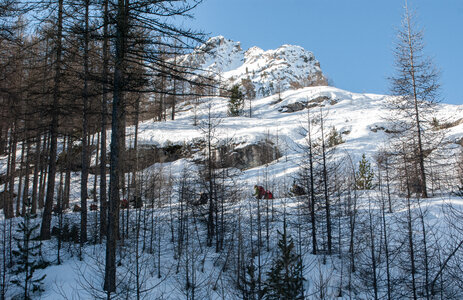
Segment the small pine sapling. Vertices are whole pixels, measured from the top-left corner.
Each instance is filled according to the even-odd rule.
[[[234,85],[231,89],[230,91],[231,93],[229,101],[229,115],[235,117],[233,116],[238,116],[242,113],[244,102],[244,98],[243,94],[240,90],[239,85]]]
[[[23,290],[23,299],[31,299],[31,294],[44,291],[42,287],[43,281],[46,275],[39,277],[35,277],[34,274],[37,269],[43,269],[48,265],[40,257],[40,244],[37,242],[35,237],[39,224],[32,225],[30,220],[36,216],[32,215],[28,209],[24,216],[22,221],[18,225],[17,232],[19,237],[14,237],[18,248],[12,251],[15,258],[15,266],[13,270],[15,277],[11,282]]]
[[[328,137],[326,143],[328,148],[330,148],[336,146],[345,142],[342,138],[342,135],[338,132],[334,126],[331,129],[331,130],[328,135]]]
[[[359,165],[358,170],[356,174],[356,186],[357,190],[369,190],[373,188],[373,182],[374,174],[371,168],[371,164],[370,163],[366,158],[365,153],[364,155],[363,153],[362,158],[359,162]]]
[[[264,298],[269,300],[286,299],[304,299],[303,292],[303,283],[305,279],[301,276],[303,267],[301,255],[297,254],[293,240],[290,235],[287,234],[286,225],[284,221],[283,232],[277,231],[280,238],[278,242],[278,254],[274,259],[271,267],[267,274],[267,279],[265,283]]]

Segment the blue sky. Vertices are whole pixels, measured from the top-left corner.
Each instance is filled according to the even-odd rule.
[[[206,0],[194,11],[195,19],[187,22],[189,26],[208,32],[213,36],[222,35],[230,39],[241,42],[243,50],[255,45],[264,49],[274,49],[283,44],[295,44],[313,52],[321,64],[322,69],[337,87],[355,92],[388,93],[388,85],[387,77],[393,74],[393,58],[392,54],[395,30],[399,26],[403,10],[403,0]],[[463,21],[463,0],[409,0],[409,7],[416,10],[419,24],[424,28],[426,54],[433,58],[436,66],[441,70],[441,99],[445,103],[463,104]]]

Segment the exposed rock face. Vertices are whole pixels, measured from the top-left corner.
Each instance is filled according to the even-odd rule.
[[[57,166],[58,170],[64,170],[68,168],[73,172],[76,172],[81,171],[82,167],[82,146],[80,145],[74,145],[71,149],[70,151],[65,151],[61,152],[58,156],[57,162]],[[89,146],[89,153],[91,153],[96,150],[96,146],[90,145]]]
[[[124,164],[123,168],[124,172],[140,171],[156,163],[171,162],[189,156],[191,151],[190,147],[182,145],[172,145],[160,148],[153,145],[143,145],[138,145],[137,153],[133,148],[128,148],[124,154],[123,163]],[[90,173],[95,174],[99,174],[100,168],[98,164],[90,167]],[[80,169],[81,165],[79,164],[75,166],[78,172]],[[108,164],[109,162],[109,156],[108,158]]]
[[[438,128],[441,129],[446,129],[451,128],[457,126],[461,124],[463,124],[463,118],[461,118],[452,122],[449,122],[438,125]]]
[[[221,146],[213,152],[213,156],[217,167],[222,168],[227,168],[234,167],[240,169],[247,169],[263,165],[271,162],[281,157],[281,154],[276,146],[270,141],[259,141],[261,142],[240,147],[237,145]],[[199,149],[204,148],[204,144],[181,145],[171,145],[164,147],[157,147],[154,145],[138,145],[137,152],[132,148],[126,150],[123,161],[124,165],[124,172],[140,171],[156,163],[162,163],[171,162],[183,158],[191,157],[193,153],[199,151]],[[98,165],[90,167],[91,174],[98,174],[100,169]],[[80,171],[80,162],[73,165],[73,171]],[[196,163],[205,163],[202,159]],[[75,152],[73,155],[77,155]]]
[[[379,131],[383,131],[387,130],[382,126],[374,125],[369,127],[370,131],[374,132],[375,133]]]
[[[127,150],[124,157],[124,172],[134,171],[134,170],[138,171],[156,163],[160,163],[171,162],[179,159],[185,157],[189,156],[189,148],[182,145],[172,145],[160,148],[153,145],[139,145],[136,153],[133,148]]]
[[[320,106],[323,104],[321,103],[327,102],[331,105],[332,105],[336,104],[338,100],[337,99],[333,99],[327,96],[320,96],[315,98],[308,101],[300,101],[296,102],[286,105],[280,107],[279,110],[281,112],[290,113],[300,111],[306,108],[311,108],[315,107]]]
[[[252,144],[237,148],[232,146],[223,146],[215,151],[214,156],[217,165],[224,168],[234,167],[242,170],[257,167],[271,162],[281,157],[281,154],[276,146],[271,141],[262,141],[256,144]]]
[[[279,109],[280,112],[284,112],[288,113],[300,111],[307,107],[307,101],[303,102],[297,102],[283,106]]]

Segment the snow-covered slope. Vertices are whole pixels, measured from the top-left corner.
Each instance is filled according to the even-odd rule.
[[[233,280],[235,275],[233,258],[242,257],[234,252],[234,241],[241,239],[241,230],[246,237],[242,247],[252,264],[258,236],[256,222],[258,214],[262,214],[262,228],[266,227],[268,251],[262,250],[263,274],[270,268],[278,240],[277,232],[288,218],[289,230],[293,237],[301,235],[306,295],[312,299],[326,285],[326,298],[352,299],[372,299],[371,282],[365,285],[368,265],[365,258],[358,264],[359,272],[349,273],[350,264],[347,260],[350,219],[343,212],[344,202],[336,218],[335,243],[341,250],[334,255],[311,255],[310,223],[299,219],[307,205],[306,200],[288,196],[288,189],[300,168],[306,141],[305,127],[309,116],[313,125],[313,141],[321,137],[319,117],[323,114],[326,133],[334,128],[341,136],[344,142],[338,145],[336,153],[344,158],[349,157],[355,166],[364,153],[371,162],[378,149],[387,143],[389,123],[385,120],[391,114],[386,105],[389,96],[383,95],[354,93],[329,86],[314,86],[296,89],[289,88],[293,82],[323,78],[319,65],[311,53],[299,47],[286,45],[274,50],[265,51],[255,47],[243,52],[239,44],[217,36],[209,41],[210,51],[199,50],[183,59],[234,84],[249,77],[262,97],[246,102],[244,113],[239,117],[228,117],[228,99],[221,97],[201,98],[199,102],[179,104],[175,120],[163,122],[143,121],[138,126],[138,147],[154,145],[160,147],[179,145],[197,149],[181,159],[164,163],[146,164],[139,174],[142,182],[149,190],[151,181],[158,192],[143,193],[146,205],[140,214],[128,209],[122,215],[130,226],[125,242],[118,249],[118,297],[125,299],[136,298],[134,286],[141,288],[143,297],[150,299],[242,299]],[[233,184],[237,191],[225,205],[226,247],[222,253],[216,253],[215,247],[205,247],[207,229],[202,208],[189,208],[185,211],[178,198],[185,193],[181,184],[189,185],[188,196],[194,201],[205,188],[196,181],[201,173],[197,172],[201,146],[206,138],[204,130],[207,122],[214,123],[213,145],[230,144],[237,150],[269,140],[278,150],[280,156],[266,164],[234,171]],[[43,242],[41,250],[45,258],[54,264],[43,270],[37,271],[37,276],[47,274],[44,283],[45,292],[37,297],[44,299],[85,299],[106,298],[103,290],[104,244],[93,244],[93,237],[98,236],[98,211],[90,211],[88,219],[90,243],[81,248],[75,243],[65,241],[61,254],[62,264],[56,264],[56,239]],[[401,262],[408,260],[407,251],[400,248],[408,238],[401,227],[404,219],[400,195],[393,194],[394,213],[386,214],[384,222],[378,205],[373,204],[373,214],[370,209],[371,199],[383,199],[382,190],[359,192],[356,232],[360,237],[355,241],[359,259],[369,250],[365,224],[382,224],[375,227],[372,236],[379,245],[379,256],[383,250],[383,224],[387,224],[394,249],[393,280],[401,289]],[[423,201],[426,226],[435,232],[429,236],[439,236],[444,255],[453,251],[451,240],[458,240],[448,225],[451,221],[445,213],[451,203],[462,212],[463,203],[461,199],[446,194]],[[463,140],[463,105],[439,104],[435,117],[446,131],[446,138],[449,142],[447,157],[460,150]],[[270,209],[267,201],[266,217],[252,194],[254,184],[264,185],[273,192],[275,198]],[[71,204],[80,203],[80,172],[73,172],[71,180]],[[317,218],[319,251],[325,242],[323,230],[324,210],[319,210]],[[64,224],[80,224],[80,215],[68,209],[63,218]],[[134,126],[127,128],[127,148],[133,147]],[[384,287],[384,261],[378,260],[379,281]],[[8,157],[0,157],[0,174],[6,172]],[[178,234],[184,230],[187,239],[180,252]],[[283,92],[279,96],[269,88],[279,83]],[[95,182],[95,191],[100,191],[94,174],[90,174],[89,183]],[[17,293],[18,289],[12,287],[7,292],[7,298]],[[143,218],[142,233],[137,232],[139,218]],[[16,158],[18,164],[21,150],[18,146]],[[58,216],[53,216],[53,224],[58,225]],[[386,298],[384,288],[379,295]],[[434,271],[441,266],[434,262]],[[94,154],[91,165],[97,162]],[[196,296],[191,296],[192,286]],[[338,287],[345,293],[343,298]],[[349,294],[346,286],[349,279]]]
[[[322,109],[326,133],[334,127],[345,142],[337,146],[337,153],[349,154],[355,163],[364,153],[371,158],[387,141],[387,135],[386,130],[390,127],[385,119],[392,113],[386,108],[386,103],[389,96],[373,94],[360,94],[350,92],[333,87],[321,86],[286,91],[281,94],[281,101],[278,100],[278,95],[263,98],[252,101],[252,119],[247,115],[236,117],[227,117],[228,99],[220,97],[210,98],[204,98],[202,103],[194,110],[189,104],[184,106],[178,114],[175,121],[159,122],[146,121],[139,125],[139,144],[153,144],[159,146],[164,146],[172,144],[195,144],[205,137],[199,126],[193,126],[193,119],[206,120],[208,116],[209,106],[213,108],[213,118],[220,119],[219,125],[216,130],[215,139],[219,142],[230,141],[239,148],[267,139],[277,146],[282,156],[268,166],[266,172],[270,172],[275,179],[286,177],[297,170],[303,154],[301,148],[306,143],[303,129],[307,123],[307,109],[287,113],[288,107],[294,107],[299,103],[313,105],[311,111],[311,117],[316,124]],[[463,114],[463,106],[443,104],[438,106],[436,117],[441,120],[458,120]],[[461,147],[456,143],[463,138],[463,123],[446,129],[446,136],[455,150]],[[243,179],[250,180],[249,184],[253,184],[257,181],[265,166],[243,171]],[[314,139],[320,137],[319,125],[314,124]]]
[[[283,215],[288,215],[288,224],[300,224],[299,209],[307,204],[294,197],[287,198],[288,187],[299,169],[303,151],[299,146],[304,145],[305,132],[301,129],[307,123],[307,109],[290,112],[286,111],[300,102],[318,103],[310,111],[313,120],[317,119],[323,110],[325,127],[335,127],[342,135],[344,142],[336,147],[341,155],[349,154],[355,165],[364,152],[369,158],[386,142],[388,123],[382,119],[390,113],[385,107],[388,96],[381,95],[353,93],[332,87],[309,87],[282,93],[280,102],[277,95],[253,101],[253,117],[227,117],[227,98],[205,98],[195,111],[188,103],[180,108],[175,121],[158,122],[146,121],[139,125],[139,146],[148,144],[162,146],[177,144],[195,144],[205,136],[200,126],[193,126],[195,114],[199,125],[211,116],[217,126],[214,136],[214,142],[221,143],[231,140],[239,148],[265,139],[270,140],[281,150],[282,157],[268,164],[240,171],[234,182],[240,187],[241,201],[227,203],[227,220],[232,220],[237,215],[242,216],[243,232],[250,232],[256,244],[256,225],[253,232],[249,220],[257,215],[257,203],[251,195],[253,184],[264,184],[271,189],[276,198],[271,208],[272,220],[270,224],[270,252],[263,251],[264,270],[268,269],[278,241],[277,230],[281,230]],[[178,214],[180,210],[174,201],[173,208],[167,205],[154,210],[146,209],[146,216],[154,216],[162,234],[161,245],[154,253],[158,253],[160,262],[157,266],[153,255],[140,250],[141,270],[150,270],[150,276],[144,274],[144,294],[151,299],[184,299],[187,292],[184,288],[186,258],[198,266],[191,269],[198,278],[196,294],[202,299],[242,299],[230,279],[234,273],[229,270],[223,273],[221,256],[215,252],[214,247],[206,247],[202,245],[206,235],[204,224],[197,225],[185,257],[176,260],[176,244],[172,243],[169,220],[179,221],[181,217],[172,217],[173,212]],[[104,292],[99,290],[102,285],[102,268],[105,256],[96,254],[104,252],[104,246],[96,244],[84,247],[84,263],[72,258],[73,248],[64,254],[64,264],[49,267],[45,284],[46,290],[43,299],[73,298],[89,298],[104,297]],[[302,232],[305,287],[308,295],[317,294],[317,285],[311,283],[323,280],[329,282],[327,290],[330,299],[340,294],[336,287],[343,285],[338,266],[344,267],[339,255],[328,256],[327,263],[323,255],[310,255],[309,222],[303,222]],[[144,178],[162,171],[177,182],[189,171],[191,182],[199,173],[193,157],[166,163],[153,165],[141,172]],[[444,236],[448,235],[443,209],[451,202],[461,210],[462,199],[442,197],[424,203],[429,228],[439,228]],[[134,286],[133,272],[134,268],[133,258],[135,251],[127,250],[118,269],[118,275],[128,287]],[[392,238],[401,238],[403,229],[397,220],[402,217],[400,207],[401,198],[393,197],[395,214],[385,214]],[[378,199],[383,196],[379,191],[361,192],[358,202],[359,219],[365,218],[371,199]],[[463,106],[449,105],[439,105],[437,117],[457,121],[463,114]],[[463,138],[463,123],[448,129],[447,137],[451,142]],[[372,299],[371,294],[360,284],[354,299]],[[346,231],[339,236],[349,237],[348,218],[344,218],[338,228]],[[54,259],[54,243],[45,243],[49,261]],[[80,178],[76,177],[72,179],[77,202]],[[78,223],[78,214],[67,214],[68,222]],[[367,250],[366,245],[356,241],[359,251]],[[376,209],[374,213],[378,225],[380,209]],[[294,238],[299,228],[294,225],[291,231]],[[89,221],[98,220],[91,211]],[[126,245],[128,250],[136,246],[133,242]],[[159,269],[162,276],[158,278],[153,275]],[[377,226],[377,233],[380,237],[383,229]],[[320,136],[320,132],[314,129],[315,139]],[[181,193],[169,191],[175,198]],[[343,252],[347,253],[348,246],[346,242]],[[238,226],[232,221],[228,221],[230,226]],[[175,272],[175,266],[180,266],[180,272]],[[354,278],[354,284],[364,282]],[[461,147],[453,143],[455,151]],[[352,298],[346,294],[342,299]],[[315,121],[313,129],[319,126]]]
[[[313,53],[306,50],[299,46],[289,45],[284,45],[274,50],[265,51],[257,47],[252,47],[245,51],[241,48],[240,43],[229,40],[221,36],[217,36],[210,39],[203,45],[191,53],[181,58],[181,63],[200,69],[198,73],[209,76],[212,76],[226,86],[230,86],[234,84],[240,84],[243,79],[249,79],[254,86],[258,97],[271,95],[279,91],[288,90],[291,86],[295,87],[299,87],[319,85],[325,85],[326,81],[319,64]]]

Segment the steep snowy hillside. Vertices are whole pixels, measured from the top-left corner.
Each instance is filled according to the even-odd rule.
[[[372,94],[358,94],[331,87],[308,87],[300,90],[289,90],[281,94],[281,102],[276,95],[252,101],[252,118],[244,116],[238,117],[227,117],[228,99],[219,97],[213,98],[204,98],[202,104],[195,108],[190,105],[185,105],[175,121],[161,122],[146,121],[139,125],[138,145],[155,145],[161,148],[173,144],[180,145],[197,145],[206,139],[200,126],[193,126],[194,120],[199,124],[208,120],[210,106],[212,110],[211,117],[219,124],[215,130],[214,141],[219,145],[226,143],[231,144],[235,150],[267,140],[276,148],[279,155],[275,153],[271,163],[254,168],[255,164],[243,169],[243,178],[249,179],[249,186],[259,181],[264,168],[276,179],[286,177],[297,170],[303,155],[302,150],[307,140],[303,128],[307,126],[307,106],[312,107],[310,111],[314,130],[314,139],[320,137],[318,121],[322,109],[326,136],[333,128],[341,135],[344,142],[337,146],[337,152],[350,155],[355,163],[364,154],[371,158],[387,141],[387,130],[390,126],[385,119],[391,114],[386,108],[386,101],[389,96]],[[446,131],[446,138],[450,143],[449,149],[459,150],[463,134],[463,122],[458,122],[463,114],[463,106],[441,104],[438,108],[436,118],[452,125]]]
[[[374,231],[374,241],[380,249],[383,245],[383,226],[387,226],[390,238],[399,242],[390,245],[395,251],[391,274],[397,279],[405,272],[397,261],[408,261],[407,251],[401,248],[408,238],[403,226],[405,218],[404,201],[397,193],[392,196],[394,214],[382,214],[378,200],[386,198],[384,190],[358,191],[356,212],[358,220],[355,238],[359,272],[351,273],[349,279],[345,279],[350,267],[348,239],[352,233],[349,215],[344,213],[344,206],[349,205],[343,196],[333,201],[337,224],[334,233],[336,255],[324,256],[324,210],[321,206],[316,213],[319,255],[312,255],[311,232],[305,197],[289,197],[288,191],[300,167],[306,142],[307,106],[311,107],[314,141],[320,136],[318,117],[323,113],[325,126],[328,132],[334,127],[344,142],[337,146],[337,153],[345,158],[350,157],[355,166],[363,153],[370,159],[386,141],[388,124],[384,119],[389,113],[385,106],[388,95],[358,94],[331,87],[310,87],[282,92],[281,99],[276,95],[252,101],[252,117],[227,117],[228,99],[219,97],[205,99],[196,107],[188,103],[182,106],[175,121],[158,122],[146,121],[139,125],[138,147],[142,149],[176,149],[180,147],[185,150],[185,155],[162,163],[144,163],[139,175],[143,182],[153,182],[160,193],[146,192],[144,210],[123,210],[121,224],[127,224],[126,243],[122,247],[118,268],[121,298],[135,298],[136,285],[143,287],[143,295],[150,299],[185,299],[185,295],[196,295],[190,299],[243,299],[235,279],[236,259],[244,255],[244,261],[256,264],[265,275],[275,256],[279,237],[277,232],[282,230],[283,219],[287,219],[290,232],[293,238],[299,237],[304,268],[305,288],[308,295],[326,293],[328,299],[372,299],[370,284],[365,286],[363,274],[370,271],[367,259],[370,241],[365,234],[368,224],[381,224],[369,229]],[[195,201],[204,189],[198,172],[207,134],[207,123],[213,124],[212,139],[215,149],[228,144],[237,155],[260,156],[259,149],[252,146],[264,142],[272,146],[266,150],[276,149],[265,163],[249,165],[235,170],[232,184],[226,179],[224,183],[233,191],[221,209],[225,219],[226,246],[224,252],[216,252],[215,247],[205,247],[206,227],[206,205],[183,206],[186,201]],[[105,247],[101,244],[90,244],[79,250],[78,244],[67,243],[62,255],[63,265],[55,264],[40,272],[48,274],[44,284],[46,292],[41,295],[41,299],[83,299],[104,298],[105,292],[101,290]],[[450,204],[460,210],[463,204],[461,199],[445,194],[420,203],[419,211],[415,206],[412,213],[417,215],[424,208],[426,225],[439,234],[440,240],[432,244],[442,246],[448,254],[456,247],[448,239],[452,221],[447,221]],[[463,134],[463,106],[441,105],[438,109],[437,118],[447,120],[447,139],[451,142],[448,151],[458,151]],[[259,203],[252,195],[254,184],[264,185],[273,192],[274,200]],[[54,241],[45,242],[42,249],[48,261],[55,261]],[[80,176],[77,172],[72,180],[73,203],[78,203]],[[90,236],[96,236],[97,212],[89,212]],[[78,224],[80,214],[67,211],[64,220],[65,224]],[[385,264],[382,260],[377,267],[381,286],[385,285]],[[401,299],[403,285],[394,289],[394,299]],[[257,265],[258,239],[262,239],[262,250]],[[134,128],[129,127],[127,136],[132,137]],[[82,250],[83,260],[77,260],[78,252]],[[138,283],[137,271],[141,274],[142,283]],[[127,147],[131,147],[133,141],[128,137]],[[259,216],[261,216],[261,227],[256,226]],[[323,291],[317,281],[327,286]],[[344,293],[344,297],[338,297],[340,288]],[[183,233],[187,242],[179,241]],[[372,250],[382,256],[382,250]],[[335,201],[344,201],[341,207]],[[58,218],[54,217],[54,224],[58,224]],[[142,231],[135,236],[136,228]],[[141,217],[143,225],[138,228]]]
[[[200,69],[199,73],[205,75],[212,76],[226,86],[230,86],[234,84],[241,84],[243,80],[249,80],[253,85],[258,97],[262,97],[271,95],[279,91],[284,91],[291,88],[321,85],[326,85],[326,80],[321,70],[320,65],[312,53],[298,46],[288,45],[284,45],[274,50],[265,51],[257,47],[253,47],[245,51],[241,47],[240,43],[229,40],[221,36],[217,36],[210,39],[203,45],[191,53],[181,58],[181,63]]]
[[[463,299],[461,264],[463,257],[463,198],[455,192],[462,186],[457,161],[463,145],[463,105],[438,104],[435,115],[424,116],[435,123],[431,131],[444,133],[438,157],[426,152],[426,164],[433,158],[429,168],[430,198],[422,199],[406,196],[416,176],[407,174],[413,163],[402,157],[388,168],[376,164],[379,151],[388,146],[388,136],[393,129],[387,120],[393,112],[386,105],[391,96],[355,93],[324,85],[325,79],[313,54],[297,46],[285,45],[275,50],[265,51],[256,47],[243,51],[239,44],[216,36],[193,53],[182,58],[183,62],[201,69],[208,77],[212,74],[224,85],[252,83],[257,93],[255,100],[246,99],[240,117],[229,116],[229,98],[216,96],[191,99],[176,103],[175,120],[159,121],[148,119],[126,128],[126,150],[123,157],[124,185],[120,190],[119,239],[117,243],[117,292],[109,296],[103,289],[106,241],[100,231],[103,205],[100,185],[100,173],[110,180],[110,173],[99,172],[99,146],[91,147],[88,208],[86,219],[88,243],[80,243],[79,234],[81,224],[81,164],[70,166],[73,161],[80,162],[82,155],[80,141],[76,140],[69,147],[64,137],[58,140],[58,171],[55,177],[56,200],[53,204],[52,240],[30,242],[40,247],[40,257],[51,264],[36,271],[34,278],[47,275],[43,281],[44,292],[36,294],[33,299],[258,299],[257,290],[266,287],[281,256],[282,232],[288,232],[302,267],[296,274],[307,279],[300,283],[306,299],[410,299],[412,273],[417,277],[419,299],[432,299],[424,293],[440,293],[440,299]],[[22,290],[11,282],[22,282],[24,276],[13,273],[13,250],[19,249],[12,237],[20,239],[24,233],[14,231],[22,217],[4,219],[0,218],[0,248],[4,257],[0,270],[0,287],[5,299],[14,299]],[[45,195],[46,172],[21,171],[25,143],[18,143],[15,154],[0,156],[0,179],[7,173],[13,159],[20,168],[7,184],[24,197],[33,194],[33,176],[40,184],[36,195]],[[314,152],[312,185],[307,176],[301,177],[301,166],[307,167],[308,123]],[[371,164],[369,188],[358,186],[359,163],[363,155]],[[271,193],[274,197],[261,197],[253,192],[256,184]],[[416,267],[411,272],[409,247],[414,247]],[[59,204],[67,193],[69,202],[61,215]],[[43,210],[38,209],[38,217],[31,218],[31,224],[40,225]],[[321,155],[322,141],[326,143],[327,160]],[[90,136],[93,145],[99,144],[100,135]],[[6,180],[0,186],[0,196],[5,196]],[[106,152],[111,151],[108,137]]]
[[[277,255],[277,242],[285,219],[290,234],[297,242],[303,265],[305,295],[327,295],[324,299],[372,299],[371,280],[366,283],[364,275],[371,271],[368,259],[371,244],[375,243],[375,255],[381,256],[376,265],[381,296],[385,294],[385,270],[390,267],[394,282],[393,299],[402,299],[408,291],[401,274],[407,274],[402,262],[409,262],[408,252],[404,249],[409,237],[404,228],[406,218],[405,199],[395,190],[392,195],[393,213],[384,214],[378,201],[386,199],[385,190],[355,191],[357,223],[353,229],[348,209],[352,194],[347,193],[333,197],[333,235],[334,255],[326,255],[324,206],[317,203],[316,216],[318,255],[312,255],[312,232],[306,197],[291,197],[289,190],[300,169],[306,143],[307,107],[311,107],[310,112],[314,143],[320,136],[320,115],[323,115],[326,132],[336,131],[343,139],[335,152],[348,164],[349,157],[355,166],[364,152],[370,161],[387,139],[389,124],[383,119],[391,113],[384,107],[389,96],[353,93],[332,87],[320,86],[288,91],[252,101],[252,117],[246,116],[249,111],[249,101],[242,117],[228,117],[228,98],[217,97],[200,99],[200,104],[186,103],[179,107],[176,120],[163,122],[145,121],[139,124],[138,142],[140,167],[138,174],[143,187],[143,209],[121,209],[121,239],[117,268],[118,292],[117,299],[135,299],[139,292],[148,299],[244,299],[236,278],[236,271],[249,264],[260,270],[264,281]],[[92,202],[97,211],[89,211],[88,222],[89,242],[81,248],[72,235],[80,223],[80,213],[71,210],[80,200],[80,172],[72,172],[70,207],[61,218],[53,216],[53,227],[67,226],[67,235],[57,255],[55,238],[41,243],[41,252],[45,260],[52,264],[45,269],[37,271],[36,277],[46,274],[40,299],[106,299],[103,287],[105,256],[105,244],[98,242],[98,203]],[[204,159],[208,124],[212,124],[211,138],[216,157],[223,150],[237,164],[235,169],[227,170],[220,187],[227,187],[221,209],[222,218],[215,219],[225,236],[223,249],[207,246],[207,206],[194,204],[205,190],[199,170]],[[432,236],[440,236],[437,241],[430,239],[428,245],[442,249],[443,257],[429,256],[435,272],[463,238],[453,231],[450,209],[461,211],[463,203],[460,198],[443,193],[414,206],[411,211],[416,218],[424,210],[426,214],[423,219]],[[463,137],[463,106],[440,105],[436,116],[447,131],[446,138],[449,142],[447,157],[460,150]],[[256,201],[252,194],[256,183],[272,191],[275,198],[271,201]],[[391,266],[386,265],[382,249],[384,228],[388,230],[393,255]],[[351,264],[349,239],[354,239],[358,272],[349,273]],[[128,154],[133,145],[134,127],[128,127],[127,132]],[[459,272],[460,251],[448,260]],[[6,299],[18,293],[19,289],[10,285]],[[91,173],[89,180],[99,192],[95,175]],[[462,296],[463,292],[457,289],[455,295]],[[142,152],[151,153],[145,160]],[[40,217],[31,221],[39,225]],[[419,247],[417,257],[424,255]],[[7,273],[8,278],[15,278],[13,274]],[[6,165],[6,156],[0,163]],[[58,254],[62,263],[56,263]],[[129,197],[127,189],[123,197]],[[418,229],[418,220],[413,225]]]

